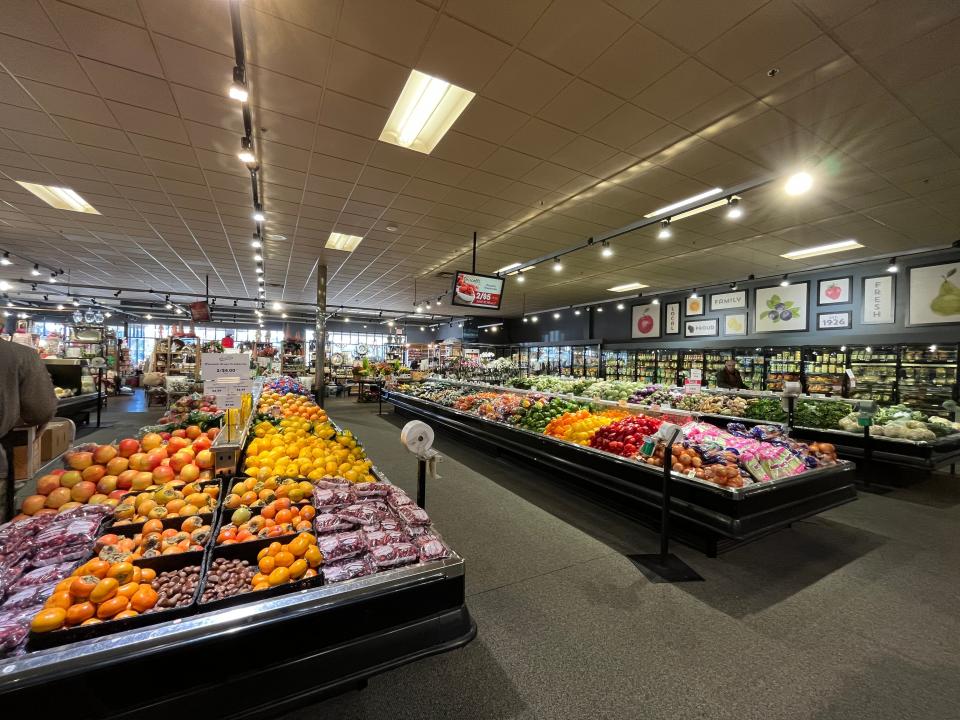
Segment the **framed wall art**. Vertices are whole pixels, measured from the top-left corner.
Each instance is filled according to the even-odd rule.
[[[895,276],[890,274],[879,276],[865,277],[863,281],[864,285],[862,315],[861,322],[865,324],[892,324],[895,320]]]
[[[704,314],[705,310],[705,305],[704,298],[700,296],[691,296],[686,298],[685,303],[685,317],[699,316]]]
[[[819,330],[850,329],[852,325],[852,311],[842,311],[838,312],[817,313],[817,329]]]
[[[759,333],[807,331],[808,303],[809,295],[807,282],[799,282],[784,286],[774,286],[755,289],[755,331]]]
[[[818,295],[817,304],[820,306],[836,304],[850,303],[852,298],[852,276],[822,280],[818,281]]]
[[[718,318],[711,319],[691,320],[686,320],[684,324],[684,337],[690,338],[695,337],[718,336]]]
[[[960,322],[960,262],[948,263],[909,268],[908,325],[930,325]]]
[[[678,303],[669,303],[665,305],[665,334],[670,335],[675,335],[680,333],[680,315],[681,305]]]
[[[632,308],[632,326],[631,337],[636,339],[649,338],[656,338],[660,337],[660,304],[647,303],[642,305],[634,305]]]
[[[729,292],[710,294],[710,311],[746,308],[747,294],[746,290],[738,290]]]
[[[724,336],[742,336],[747,334],[748,321],[748,317],[747,313],[732,313],[724,316]]]

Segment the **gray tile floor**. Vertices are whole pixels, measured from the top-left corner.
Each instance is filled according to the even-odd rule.
[[[651,532],[551,484],[549,479],[441,434],[436,445],[444,455],[440,480],[428,487],[428,509],[451,545],[467,559],[468,605],[479,626],[479,637],[467,647],[372,678],[367,689],[305,708],[286,718],[608,718],[919,719],[944,720],[960,716],[960,478],[942,477],[886,495],[861,495],[859,500],[712,560],[681,546],[676,550],[707,582],[671,586],[650,584],[622,555],[627,552],[655,552],[658,538]],[[329,403],[332,417],[358,434],[377,463],[396,483],[415,491],[415,462],[399,444],[400,417],[376,415],[376,407],[343,400]]]
[[[397,718],[588,718],[823,720],[952,720],[960,717],[960,480],[944,476],[884,496],[862,494],[859,500],[712,560],[682,546],[675,549],[707,582],[671,586],[649,584],[622,554],[657,550],[657,537],[650,531],[551,484],[550,479],[441,434],[436,445],[444,455],[440,480],[428,487],[428,509],[450,544],[467,559],[468,605],[479,626],[479,637],[466,648],[416,663],[371,679],[368,687],[284,716],[288,720],[336,716],[339,720]],[[398,441],[403,419],[349,399],[329,402],[332,417],[357,433],[378,465],[397,483],[414,493],[416,463]],[[113,400],[106,419],[116,425],[85,435],[102,442],[122,436],[158,416],[133,400]]]

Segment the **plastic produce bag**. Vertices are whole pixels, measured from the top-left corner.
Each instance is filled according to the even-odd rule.
[[[314,499],[314,504],[318,512],[338,509],[355,503],[357,499],[353,493],[345,489],[335,489],[315,488],[313,493]]]
[[[337,517],[346,522],[364,525],[378,524],[387,514],[371,504],[361,504],[357,503],[346,507],[337,512]]]
[[[387,497],[387,504],[395,510],[401,507],[414,504],[413,500],[403,491],[395,487]]]
[[[323,513],[316,516],[314,520],[314,528],[318,534],[326,534],[354,530],[355,524],[343,520],[333,513]]]
[[[404,530],[396,529],[394,530],[387,530],[365,531],[365,535],[368,548],[372,549],[386,545],[409,542],[410,537]]]
[[[32,618],[41,610],[41,605],[15,609],[0,608],[0,657],[18,653],[23,650],[28,637]]]
[[[324,562],[334,562],[338,560],[352,557],[360,554],[367,549],[365,534],[361,531],[343,532],[318,538],[318,546],[324,557]]]
[[[418,544],[420,562],[428,562],[438,560],[449,556],[449,551],[443,542],[434,536],[430,535],[424,535],[422,544]],[[415,542],[421,538],[415,538]]]
[[[379,482],[366,482],[364,483],[357,483],[353,485],[352,489],[358,498],[377,497],[386,497],[389,493],[391,489],[391,485]]]
[[[12,587],[10,592],[15,592],[36,585],[47,585],[54,584],[67,577],[71,574],[76,565],[73,561],[58,564],[42,566],[28,572],[20,577]]]
[[[327,476],[310,482],[317,488],[333,490],[342,490],[349,489],[350,483],[345,478],[330,476]]]
[[[345,560],[327,565],[323,566],[323,574],[325,582],[330,583],[344,581],[370,575],[376,572],[376,565],[369,556],[364,556]]]
[[[26,587],[9,595],[4,602],[2,610],[12,610],[31,607],[41,604],[52,594],[56,583],[44,585],[34,585]]]
[[[419,557],[419,553],[418,548],[411,543],[398,543],[379,546],[372,549],[370,555],[377,567],[383,569],[411,563],[417,561]]]
[[[405,505],[397,509],[397,513],[402,521],[408,526],[427,526],[431,524],[430,518],[426,511],[415,505]]]

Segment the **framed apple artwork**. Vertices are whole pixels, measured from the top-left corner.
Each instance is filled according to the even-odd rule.
[[[648,304],[636,305],[632,306],[632,327],[631,338],[659,338],[661,333],[660,318],[660,304],[646,303]]]
[[[833,279],[826,279],[818,281],[818,299],[817,303],[819,306],[850,303],[851,297],[852,277],[847,276]]]

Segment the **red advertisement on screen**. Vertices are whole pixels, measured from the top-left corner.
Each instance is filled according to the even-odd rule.
[[[500,309],[504,279],[499,277],[463,272],[458,272],[455,277],[453,292],[453,304],[466,307],[490,309]]]

